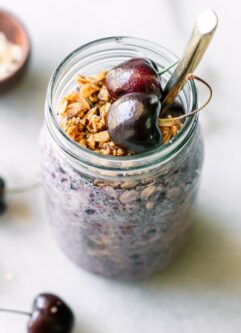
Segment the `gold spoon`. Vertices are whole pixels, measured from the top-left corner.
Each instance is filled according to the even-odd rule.
[[[161,115],[163,115],[167,106],[174,102],[175,97],[177,96],[179,92],[182,88],[186,81],[187,75],[191,73],[195,70],[203,56],[214,34],[218,24],[218,18],[215,12],[211,10],[205,10],[199,14],[194,26],[191,36],[180,61],[177,67],[171,77],[167,83],[162,96],[162,106]]]

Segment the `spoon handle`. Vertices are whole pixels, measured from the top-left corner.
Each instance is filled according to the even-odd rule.
[[[186,76],[194,71],[198,65],[204,54],[213,36],[218,24],[218,20],[217,16],[215,12],[211,10],[205,10],[199,14],[194,26],[191,36],[180,61],[177,67],[168,82],[163,92],[162,99],[162,109],[161,114],[165,113],[165,108],[174,101],[175,97],[176,97],[186,81]]]

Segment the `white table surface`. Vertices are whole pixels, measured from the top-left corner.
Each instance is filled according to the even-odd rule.
[[[131,35],[145,38],[161,43],[180,56],[189,35],[192,24],[199,10],[211,7],[219,13],[220,26],[211,46],[197,73],[210,82],[214,90],[214,98],[206,111],[201,116],[206,148],[206,155],[194,229],[188,244],[177,261],[166,271],[146,281],[130,284],[106,280],[82,271],[66,259],[50,236],[42,191],[41,189],[27,194],[8,197],[9,211],[0,218],[0,306],[28,310],[35,295],[43,290],[60,294],[74,309],[77,319],[76,333],[183,333],[235,333],[241,331],[241,160],[240,102],[241,96],[241,47],[240,40],[241,22],[239,1],[209,0],[154,0],[150,1],[132,0],[115,1],[111,0],[73,0],[63,1],[0,0],[0,5],[18,14],[29,28],[33,44],[33,53],[31,67],[26,79],[19,88],[0,99],[0,174],[4,175],[10,186],[24,184],[34,178],[38,172],[38,135],[43,119],[43,107],[46,87],[51,72],[67,53],[84,43],[97,38],[112,35]],[[0,333],[26,333],[26,318],[0,314]]]

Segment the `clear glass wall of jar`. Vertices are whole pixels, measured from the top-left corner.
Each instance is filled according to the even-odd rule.
[[[144,278],[166,267],[176,255],[188,232],[191,222],[190,213],[197,192],[203,160],[203,143],[196,115],[187,119],[181,131],[169,143],[145,154],[121,157],[102,156],[84,148],[74,142],[61,130],[58,120],[58,111],[61,98],[73,88],[76,74],[81,73],[90,75],[115,65],[132,57],[148,57],[164,68],[177,60],[176,56],[163,47],[145,40],[127,37],[114,37],[95,41],[81,47],[73,52],[59,65],[50,81],[47,94],[45,113],[45,124],[40,139],[42,172],[48,210],[53,233],[63,251],[79,266],[98,274],[119,279],[133,279]],[[188,82],[179,96],[188,113],[197,107],[197,94],[194,82]],[[171,70],[164,75],[165,82],[171,74]]]

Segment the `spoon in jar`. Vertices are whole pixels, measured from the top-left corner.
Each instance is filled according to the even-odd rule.
[[[187,79],[188,74],[192,73],[195,70],[203,56],[216,30],[218,23],[218,18],[215,12],[209,9],[201,12],[198,16],[193,29],[191,36],[183,54],[183,55],[171,77],[167,83],[163,92],[162,99],[161,98],[162,106],[161,115],[163,116],[169,105],[173,103],[180,90],[181,90]]]

